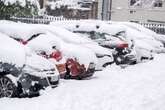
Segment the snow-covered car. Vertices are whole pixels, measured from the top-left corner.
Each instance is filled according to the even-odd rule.
[[[115,22],[111,22],[110,25],[117,25],[121,27],[125,28],[126,32],[126,37],[129,39],[134,39],[136,41],[136,40],[140,40],[146,43],[152,47],[152,51],[155,53],[164,53],[165,51],[164,44],[163,46],[162,42],[159,41],[155,39],[155,37],[145,33],[149,33],[145,31],[148,30],[144,28],[144,29],[142,28],[141,30],[141,27],[136,27],[135,24],[129,23]],[[135,43],[136,46],[136,42]],[[143,48],[145,48],[144,46]]]
[[[129,27],[137,30],[138,31],[143,33],[151,37],[151,38],[155,38],[158,42],[159,41],[164,44],[165,47],[165,36],[160,34],[158,34],[155,32],[145,27],[140,24],[135,23],[131,22],[120,22],[120,23]]]
[[[54,87],[56,87],[59,82],[59,73],[58,71],[51,62],[46,59],[31,52],[29,48],[24,46],[11,38],[5,35],[0,33],[0,42],[1,40],[0,47],[0,97],[13,97],[17,96],[20,97],[24,97],[28,96],[30,97],[38,95],[40,90],[45,88],[49,86]]]
[[[95,42],[88,38],[84,38],[78,35],[67,30],[63,28],[54,26],[54,24],[50,25],[44,28],[56,35],[64,41],[70,43],[80,45],[87,48],[91,49],[96,55],[98,59],[98,64],[97,62],[96,68],[97,70],[101,70],[102,68],[107,66],[108,65],[112,64],[114,61],[112,53],[112,51],[100,46]]]
[[[9,36],[14,39],[25,45],[30,41],[35,38],[39,36],[41,34],[45,33],[45,31],[43,29],[30,26],[30,25],[20,23],[10,22],[7,23],[7,20],[6,22],[2,22],[0,26],[0,32],[1,32],[8,35]],[[66,72],[66,68],[65,66],[66,60],[62,55],[60,51],[56,49],[54,49],[45,45],[44,49],[42,46],[41,50],[42,49],[44,50],[39,53],[36,53],[45,57],[45,58],[47,57],[54,59],[53,62],[56,66],[60,73],[63,74]],[[46,53],[43,53],[46,52],[48,56],[46,56]],[[24,28],[21,27],[23,26]],[[42,45],[44,46],[43,43]]]
[[[48,59],[53,62],[56,66],[60,73],[60,77],[69,79],[67,78],[81,79],[92,76],[94,73],[95,69],[96,59],[93,52],[92,52],[88,49],[83,47],[71,44],[67,44],[54,35],[49,32],[48,33],[42,25],[22,24],[23,23],[13,24],[10,26],[7,24],[3,23],[0,27],[0,31],[8,35],[16,40],[21,42],[22,44],[26,45],[31,48],[34,52]],[[88,57],[83,57],[85,56],[85,52]],[[6,30],[9,29],[10,29],[10,31]],[[22,30],[22,26],[24,27]],[[3,28],[1,27],[2,25],[3,27]],[[81,50],[78,49],[81,48]],[[81,55],[78,54],[81,53]],[[71,53],[72,55],[72,56],[70,55]],[[81,52],[83,51],[84,53]]]
[[[55,23],[55,22],[51,24],[59,26],[66,28],[66,29],[75,33],[82,37],[89,38],[97,43],[101,46],[112,50],[113,49],[115,50],[111,52],[113,52],[114,62],[117,64],[135,64],[137,59],[136,58],[136,54],[133,53],[132,50],[129,45],[124,39],[120,38],[121,35],[126,33],[125,32],[124,29],[118,27],[112,26],[109,25],[103,22],[99,21],[95,21],[95,22],[91,20],[82,20],[78,21],[69,21],[58,23],[60,22]]]
[[[51,52],[52,49],[57,49],[61,51],[65,57],[66,59],[65,64],[66,62],[66,72],[62,74],[60,74],[61,78],[81,79],[85,78],[90,77],[94,74],[95,70],[95,65],[97,60],[94,53],[90,50],[81,46],[66,43],[51,33],[48,32],[40,35],[36,38],[28,42],[27,46],[31,47],[36,53],[44,52],[49,56],[48,52],[49,50]],[[52,61],[54,60],[51,56],[53,56],[57,59],[56,57],[58,56],[57,54],[51,55],[53,54],[50,54],[50,59],[48,59]],[[45,51],[47,50],[43,48],[47,48],[48,51],[47,52]],[[81,51],[79,50],[81,47]],[[58,63],[57,61],[56,64]]]

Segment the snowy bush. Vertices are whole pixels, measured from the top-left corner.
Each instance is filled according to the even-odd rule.
[[[0,10],[1,16],[0,14],[0,19],[9,19],[10,16],[29,16],[36,15],[38,14],[39,6],[38,1],[36,0],[0,0]]]

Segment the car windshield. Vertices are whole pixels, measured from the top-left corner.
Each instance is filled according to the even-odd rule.
[[[35,34],[30,37],[27,41],[29,41],[37,37],[42,34],[44,33],[37,33],[39,34]]]
[[[74,33],[79,33],[80,35],[87,36],[89,38],[94,40],[99,39],[106,39],[105,35],[109,35],[110,34],[103,33],[92,31],[88,32],[82,31],[74,31]]]

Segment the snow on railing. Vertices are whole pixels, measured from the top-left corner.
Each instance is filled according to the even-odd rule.
[[[10,20],[17,22],[21,22],[35,24],[49,24],[50,22],[57,21],[61,21],[72,20],[74,19],[67,19],[62,16],[55,17],[53,16],[41,16],[27,17],[16,17],[12,16],[14,17],[10,17]]]
[[[39,16],[35,17],[37,16],[31,17],[10,17],[10,20],[17,22],[21,22],[35,24],[49,24],[50,22],[57,21],[63,21],[78,20],[76,19],[67,19],[62,16],[54,17],[56,16],[50,16],[46,15],[48,16]],[[154,31],[157,33],[161,34],[165,34],[165,23],[139,23],[145,27]]]
[[[161,23],[163,24],[153,23],[139,23],[142,25],[147,28],[152,30],[157,33],[161,34],[165,34],[165,24]]]

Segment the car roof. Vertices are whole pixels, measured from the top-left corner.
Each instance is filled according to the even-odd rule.
[[[0,34],[1,38],[0,36],[0,62],[3,63],[8,63],[14,65],[18,67],[22,67],[25,63],[25,55],[26,57],[25,51],[23,45],[14,40],[6,35],[5,35],[1,33]]]

